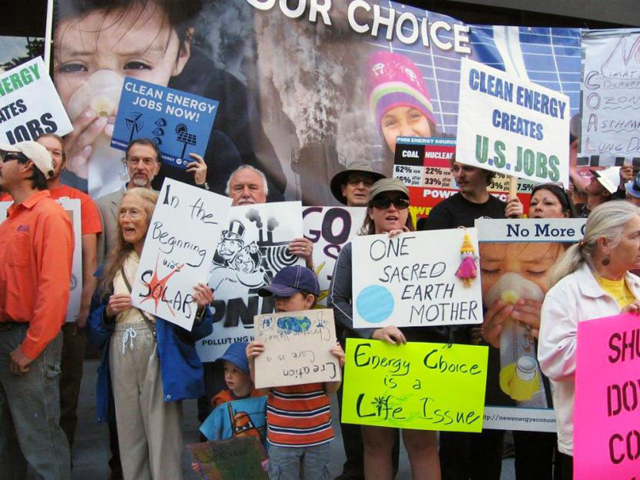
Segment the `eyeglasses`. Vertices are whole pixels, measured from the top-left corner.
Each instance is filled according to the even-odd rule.
[[[5,163],[12,160],[21,160],[25,161],[29,159],[23,154],[19,152],[12,152],[0,151],[0,160],[4,163]]]
[[[405,198],[401,197],[394,198],[386,197],[377,197],[371,201],[371,206],[378,209],[385,210],[389,208],[393,204],[395,208],[401,210],[409,208],[409,200]]]
[[[352,175],[348,178],[347,183],[353,185],[357,185],[361,183],[362,182],[365,187],[370,187],[374,184],[373,178],[367,175]]]

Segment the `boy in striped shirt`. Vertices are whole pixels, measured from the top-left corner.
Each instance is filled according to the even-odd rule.
[[[268,388],[267,413],[267,433],[270,460],[269,475],[270,480],[325,480],[329,479],[330,443],[334,436],[332,426],[329,395],[336,392],[340,385],[340,381]],[[312,309],[319,294],[319,284],[314,272],[302,266],[292,266],[282,269],[274,278],[272,284],[260,289],[258,293],[262,296],[275,296],[276,312],[290,312]],[[248,345],[247,350],[252,379],[255,379],[254,359],[264,351],[264,342],[254,341]],[[344,366],[344,352],[338,343],[330,350]]]

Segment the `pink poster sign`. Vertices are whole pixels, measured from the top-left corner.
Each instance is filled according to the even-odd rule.
[[[574,411],[574,479],[581,480],[615,479],[620,480],[640,480],[640,317],[632,314],[623,314],[615,316],[578,323],[575,406]]]

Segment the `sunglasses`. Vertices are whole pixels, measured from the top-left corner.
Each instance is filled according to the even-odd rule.
[[[20,160],[25,161],[29,159],[23,154],[18,152],[12,152],[0,151],[0,160],[4,163],[13,160]]]
[[[371,201],[371,206],[378,209],[384,210],[389,208],[393,204],[395,208],[401,210],[409,208],[409,200],[405,198],[401,197],[392,198],[386,197],[377,197]]]

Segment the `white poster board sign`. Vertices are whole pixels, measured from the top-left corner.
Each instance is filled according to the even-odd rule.
[[[218,240],[232,202],[230,198],[167,178],[164,182],[148,231],[135,280],[132,284],[132,301],[134,306],[191,331],[197,309],[193,296],[193,287],[198,283],[206,283]]]
[[[329,350],[337,343],[332,309],[316,309],[296,312],[287,312],[256,316],[254,322],[257,339],[265,342],[265,351],[255,359],[255,385],[258,389],[263,388],[341,381],[341,372],[339,361]]]
[[[556,421],[551,402],[550,385],[542,375],[537,359],[536,344],[530,329],[535,328],[541,306],[547,291],[552,271],[570,246],[582,239],[586,219],[564,219],[479,219],[474,223],[478,231],[480,259],[480,267],[483,272],[482,284],[485,330],[490,330],[498,321],[502,324],[500,336],[493,340],[489,360],[484,422],[482,428],[489,429],[555,432]],[[514,311],[524,307],[529,313],[529,325],[516,321],[510,316],[505,318],[493,308],[498,302],[513,306]],[[528,365],[528,374],[523,374],[522,365]]]
[[[62,136],[74,130],[41,57],[38,57],[8,71],[0,74],[0,141],[12,144],[27,140],[34,140],[43,133],[53,133]]]
[[[202,362],[211,362],[222,356],[229,345],[235,342],[247,342],[253,340],[253,324],[254,316],[261,314],[271,313],[275,310],[273,297],[260,298],[257,293],[260,287],[270,283],[277,272],[286,266],[298,264],[304,265],[304,261],[290,253],[288,246],[293,239],[302,237],[302,209],[301,202],[278,202],[265,204],[238,206],[230,209],[211,267],[211,273],[208,284],[214,291],[214,319],[213,334],[197,342],[197,349]]]
[[[477,259],[478,249],[476,228],[403,233],[391,238],[387,234],[358,236],[353,239],[353,271],[352,280],[354,328],[380,328],[391,325],[402,327],[477,324],[482,322],[481,282]],[[463,262],[467,266],[474,261],[477,275],[467,283],[455,275]],[[462,254],[463,246],[470,249]],[[469,246],[465,240],[465,232],[468,236]]]
[[[463,57],[460,80],[460,93],[456,156],[458,162],[539,183],[560,182],[569,185],[569,135],[570,113],[569,98],[565,95]]]
[[[60,198],[58,201],[69,214],[73,225],[74,241],[74,245],[69,305],[67,312],[66,322],[75,322],[81,306],[83,283],[82,256],[82,231],[81,208],[81,199]]]
[[[304,236],[313,243],[313,257],[314,269],[318,277],[320,288],[320,295],[316,303],[317,305],[326,306],[334,267],[342,247],[355,236],[362,226],[366,212],[366,207],[319,207],[304,207],[303,214]]]
[[[584,80],[582,86],[582,135],[581,155],[602,155],[627,158],[640,157],[640,122],[638,118],[640,111],[638,96],[640,85],[638,54],[638,47],[640,43],[640,31],[633,32],[628,29],[622,30],[610,30],[605,32],[587,31],[582,35],[582,41],[584,56]]]
[[[70,295],[66,318],[66,323],[75,322],[81,305],[83,281],[82,260],[82,239],[81,208],[81,201],[78,199],[63,198],[58,201],[68,213],[73,226],[74,244],[72,267],[72,273],[70,289]],[[4,201],[0,203],[0,224],[6,220],[7,210],[13,203],[12,201]]]

